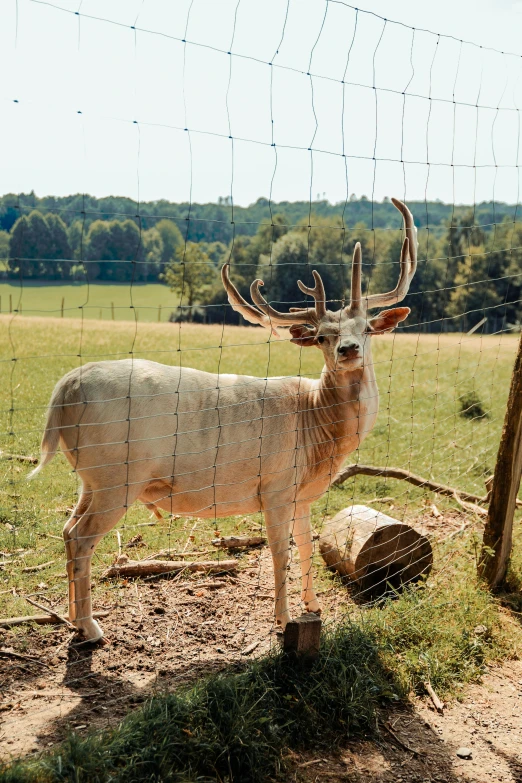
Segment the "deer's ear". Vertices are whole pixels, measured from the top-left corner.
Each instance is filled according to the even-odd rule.
[[[376,334],[381,334],[392,331],[401,321],[405,320],[410,313],[410,308],[406,307],[401,307],[383,311],[373,318],[369,320],[368,324],[371,333]]]
[[[312,346],[316,344],[316,329],[303,325],[297,325],[295,324],[290,327],[290,333],[292,336],[290,342],[303,346]]]

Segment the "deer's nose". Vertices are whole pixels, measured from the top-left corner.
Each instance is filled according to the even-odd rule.
[[[338,354],[345,357],[352,358],[359,353],[359,344],[353,341],[349,341],[339,346],[338,350]]]

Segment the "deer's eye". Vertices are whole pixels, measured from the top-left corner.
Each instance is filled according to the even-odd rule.
[[[325,337],[321,335],[319,336],[318,336],[317,340],[319,344],[323,344],[325,340]]]

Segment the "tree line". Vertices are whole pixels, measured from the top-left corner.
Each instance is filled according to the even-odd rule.
[[[225,260],[231,260],[232,278],[243,295],[248,298],[250,282],[257,277],[264,279],[266,296],[277,307],[303,306],[304,298],[295,285],[298,278],[311,285],[311,269],[318,269],[335,308],[349,293],[352,250],[357,240],[362,243],[365,285],[370,292],[389,290],[397,283],[401,243],[400,217],[388,201],[373,205],[373,215],[366,215],[367,220],[351,220],[372,206],[365,198],[350,201],[342,215],[334,204],[326,215],[321,203],[306,204],[308,211],[299,217],[299,203],[272,205],[272,214],[242,225],[251,232],[233,231],[226,242],[215,238],[216,230],[198,239],[190,231],[192,222],[152,216],[127,217],[121,203],[127,199],[110,199],[111,212],[91,220],[84,215],[70,219],[74,210],[65,210],[65,200],[53,199],[50,205],[39,203],[13,220],[8,230],[0,231],[0,258],[5,258],[4,278],[50,281],[83,280],[120,283],[162,281],[177,293],[181,307],[172,318],[238,323],[242,319],[228,307],[218,272]],[[410,328],[434,330],[467,330],[487,316],[487,331],[519,326],[522,285],[522,223],[518,223],[516,207],[493,204],[494,220],[489,218],[486,205],[472,209],[434,203],[411,205],[419,231],[419,265],[406,302],[413,312],[409,320]],[[7,196],[0,200],[0,215],[14,217]],[[426,223],[426,216],[439,210],[439,224]],[[230,205],[223,200],[218,205],[195,205],[230,211]],[[254,207],[262,209],[261,198]]]

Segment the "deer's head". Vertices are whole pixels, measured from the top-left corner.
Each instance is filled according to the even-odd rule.
[[[278,312],[264,299],[259,289],[264,281],[257,279],[251,284],[250,293],[255,306],[248,303],[240,294],[230,280],[228,261],[222,268],[222,279],[231,306],[249,322],[259,324],[269,329],[278,337],[277,326],[290,326],[291,342],[304,346],[316,346],[323,352],[327,369],[338,372],[353,371],[365,365],[365,354],[369,353],[370,337],[391,331],[411,313],[408,307],[398,307],[383,311],[372,317],[367,314],[370,309],[381,308],[396,304],[405,298],[417,267],[417,243],[416,230],[411,212],[400,200],[392,199],[393,204],[403,215],[405,235],[401,251],[399,280],[395,288],[387,293],[363,296],[361,284],[361,246],[357,242],[353,256],[350,304],[334,312],[327,309],[324,285],[318,271],[312,271],[315,283],[314,288],[307,287],[299,280],[297,284],[302,292],[314,298],[315,306],[311,308],[291,308],[288,313]]]

